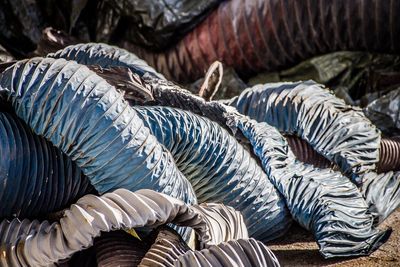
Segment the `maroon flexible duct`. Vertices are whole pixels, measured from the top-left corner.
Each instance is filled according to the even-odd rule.
[[[380,172],[387,172],[389,171],[400,170],[400,136],[395,137],[387,138],[382,138],[380,150],[380,160],[377,167],[379,173]]]
[[[377,169],[378,173],[381,173],[391,171],[400,171],[400,137],[392,137],[388,138],[381,138],[380,154],[380,158],[377,165]],[[332,163],[320,154],[313,149],[306,141],[296,136],[286,136],[287,141],[290,147],[297,158],[302,162],[314,165],[316,167],[323,168],[332,167]]]
[[[153,53],[121,43],[144,59],[169,79],[181,82],[190,82],[202,77],[211,63],[218,60],[229,66],[234,67],[237,72],[243,76],[249,76],[261,71],[282,69],[316,55],[341,50],[359,50],[391,53],[400,51],[400,1],[392,0],[321,0],[317,1],[307,0],[232,0],[225,1],[191,32],[186,35],[176,46],[163,53]]]

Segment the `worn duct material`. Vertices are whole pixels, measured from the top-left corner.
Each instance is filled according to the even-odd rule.
[[[233,0],[223,2],[201,23],[189,33],[174,47],[163,53],[154,53],[132,46],[128,49],[137,54],[169,79],[181,82],[188,82],[196,80],[202,76],[210,64],[216,60],[234,68],[242,76],[250,76],[265,70],[274,71],[291,66],[313,56],[341,50],[374,51],[378,52],[395,53],[399,52],[400,21],[397,15],[400,11],[400,4],[396,1],[376,1],[372,0],[352,1],[335,0],[315,2],[308,0],[285,1],[261,0],[249,1]]]
[[[337,98],[321,86],[312,81],[306,82],[284,83],[275,83],[255,86],[246,90],[237,97],[232,99],[229,104],[235,107],[242,113],[258,121],[265,122],[288,134],[295,134],[307,141],[315,150],[338,165],[342,171],[358,184],[361,184],[361,174],[374,170],[379,159],[380,133],[359,109],[346,105],[343,100]]]
[[[369,206],[369,209],[374,216],[377,224],[381,223],[384,220],[395,210],[400,207],[400,172],[398,171],[396,172],[390,171],[386,173],[377,174],[373,172],[365,174],[363,179],[364,181],[361,187],[361,191]]]
[[[220,202],[233,207],[241,212],[245,218],[246,224],[252,237],[265,241],[273,239],[284,234],[291,224],[291,219],[283,198],[271,183],[266,175],[256,161],[230,134],[216,123],[187,111],[166,107],[133,107],[139,117],[143,120],[144,124],[158,140],[162,144],[171,152],[178,167],[191,183],[197,196],[199,202]]]
[[[160,78],[150,73],[147,73],[140,77],[142,83],[148,86],[154,100],[145,104],[152,104],[164,106],[169,106],[184,109],[206,117],[217,122],[222,126],[226,127],[226,120],[223,114],[226,112],[231,112],[235,109],[218,102],[206,102],[203,98],[196,96],[172,82]],[[90,65],[98,65],[103,68],[114,68],[120,66],[126,67],[136,74],[140,75],[144,72],[135,72],[136,67],[129,67],[136,65],[137,58],[134,54],[130,53],[123,49],[117,47],[104,44],[99,45],[94,43],[88,44],[80,44],[68,46],[69,47],[47,56],[57,58],[64,58],[76,61],[81,64]],[[107,54],[99,52],[96,57],[92,56],[90,51],[98,51],[101,47],[109,52]],[[112,55],[118,55],[123,53],[125,57],[115,57]],[[136,103],[147,102],[145,100],[134,102]],[[110,56],[114,60],[109,60]],[[74,52],[79,50],[79,53]]]
[[[173,223],[184,226],[189,226],[196,230],[202,248],[209,243],[213,245],[213,228],[218,226],[209,225],[203,216],[213,216],[213,210],[208,210],[206,214],[202,212],[208,207],[198,208],[186,205],[184,202],[160,193],[145,189],[134,193],[124,189],[119,189],[112,193],[107,193],[100,197],[92,195],[86,195],[80,199],[68,209],[64,211],[64,215],[59,221],[51,224],[47,221],[41,222],[15,219],[11,221],[3,221],[0,225],[1,246],[3,251],[8,257],[0,257],[2,266],[45,266],[69,257],[75,252],[91,246],[95,237],[100,235],[100,231],[107,232],[117,229],[126,229],[138,227],[156,227],[168,223]],[[247,238],[246,228],[241,228],[244,219],[235,214],[234,218],[240,218],[236,229],[241,229],[233,235],[229,235],[221,238],[227,242],[232,236],[236,239]],[[222,207],[222,209],[231,213],[236,213],[235,209]],[[224,220],[218,223],[224,226]]]
[[[93,188],[90,184],[88,179],[84,177],[81,171],[66,155],[62,153],[42,137],[36,135],[31,131],[27,125],[14,115],[7,113],[0,113],[0,136],[2,137],[0,143],[0,204],[0,218],[6,218],[17,217],[21,218],[42,216],[50,212],[53,212],[65,207],[86,193],[93,192]]]
[[[17,115],[25,121],[37,134],[42,135],[72,159],[82,170],[99,193],[103,193],[118,188],[126,188],[132,190],[144,188],[150,188],[183,200],[188,203],[195,203],[196,199],[191,185],[177,168],[171,155],[156,139],[143,124],[134,111],[113,86],[109,85],[106,81],[84,66],[72,61],[50,59],[35,58],[28,60],[20,61],[2,73],[0,77],[0,92],[7,96]],[[121,161],[126,163],[121,167]]]
[[[159,78],[163,78],[163,76],[157,72],[144,61],[139,58],[135,55],[123,49],[105,44],[99,43],[88,43],[86,44],[81,44],[68,46],[68,47],[53,54],[48,55],[49,57],[58,58],[64,58],[70,60],[74,60],[85,65],[98,65],[103,67],[108,66],[116,66],[127,67],[134,73],[141,75],[145,73],[149,73]]]
[[[381,231],[373,227],[374,219],[368,208],[367,204],[357,187],[341,174],[327,169],[316,169],[309,165],[304,164],[296,160],[284,138],[275,128],[265,123],[259,123],[255,121],[231,116],[231,126],[235,126],[249,138],[255,152],[259,157],[265,170],[269,175],[278,189],[284,196],[288,206],[295,220],[306,229],[312,231],[320,249],[320,253],[326,258],[337,257],[346,257],[368,255],[386,241],[390,234],[391,230]]]

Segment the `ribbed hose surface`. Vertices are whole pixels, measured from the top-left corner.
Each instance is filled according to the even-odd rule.
[[[232,0],[223,2],[206,19],[189,33],[175,46],[163,53],[154,53],[132,46],[130,49],[167,78],[179,82],[192,82],[203,76],[209,65],[218,60],[230,67],[234,68],[241,76],[249,76],[265,70],[271,71],[288,67],[313,56],[341,50],[373,51],[391,53],[398,53],[400,49],[400,17],[400,2],[393,0],[382,1],[370,0],[349,1],[343,0],[323,0],[319,1],[303,0],[290,1],[286,0],[256,0],[250,1]]]
[[[189,206],[179,200],[160,193],[145,189],[134,193],[124,189],[119,189],[111,193],[107,193],[100,197],[92,195],[86,195],[80,199],[68,209],[64,211],[64,216],[57,222],[51,224],[47,221],[42,222],[25,220],[21,221],[17,219],[10,221],[3,221],[0,225],[1,249],[0,266],[45,266],[69,257],[76,252],[92,245],[95,237],[100,235],[100,232],[107,232],[118,229],[126,229],[138,227],[156,227],[168,223],[173,223],[184,226],[189,226],[196,230],[201,246],[214,243],[213,238],[216,225],[210,225],[203,217],[211,215],[201,212],[208,207],[199,209],[194,206]],[[228,241],[232,237],[236,239],[247,238],[246,227],[237,232],[223,237],[223,241]],[[240,215],[233,216],[241,220],[236,222],[238,226],[230,230],[238,229],[244,223]],[[222,210],[238,213],[234,209],[222,207]],[[219,223],[224,226],[224,220]]]
[[[2,73],[0,77],[0,92],[7,96],[17,115],[21,118],[38,134],[43,136],[71,158],[82,170],[100,194],[118,188],[126,188],[132,190],[148,188],[165,193],[183,200],[188,203],[196,203],[196,198],[191,185],[177,168],[171,155],[156,139],[143,124],[135,112],[123,98],[122,94],[100,77],[86,67],[75,62],[62,59],[40,58],[20,61]]]
[[[225,126],[225,120],[223,113],[227,111],[228,107],[218,102],[207,102],[202,98],[194,95],[173,83],[151,74],[145,74],[141,77],[146,85],[149,86],[154,98],[154,104],[174,107],[184,109],[206,117]],[[77,61],[78,63],[88,65],[98,65],[104,68],[109,68],[121,66],[129,67],[138,65],[138,59],[134,54],[130,53],[123,49],[113,46],[102,44],[88,43],[90,44],[79,44],[69,46],[53,54],[49,54],[48,57],[63,58]],[[135,72],[135,68],[130,68],[133,72],[141,75],[143,72]],[[124,58],[115,55],[125,54]],[[103,54],[100,49],[108,52]]]
[[[261,122],[266,122],[285,133],[297,135],[308,142],[315,150],[338,165],[344,174],[348,175],[356,184],[362,184],[361,175],[370,171],[374,170],[379,159],[380,133],[376,128],[365,116],[360,109],[346,105],[343,100],[337,98],[322,86],[312,81],[305,82],[285,83],[274,83],[255,86],[246,90],[239,96],[232,99],[229,104],[237,108],[239,112]]]
[[[284,234],[291,224],[291,218],[285,204],[285,200],[271,183],[262,169],[244,148],[225,130],[216,123],[187,111],[166,107],[141,107],[135,106],[133,108],[151,132],[172,154],[178,167],[192,184],[199,202],[220,202],[233,207],[243,214],[247,226],[252,237],[266,241],[271,240]]]
[[[95,251],[97,262],[97,267],[125,267],[138,266],[141,261],[150,248],[154,240],[149,239],[147,238],[140,240],[134,237],[123,231],[114,231],[110,232],[105,232],[101,234],[101,236],[94,239],[94,245],[93,247]]]
[[[262,243],[254,239],[250,238],[251,239],[245,239],[234,240],[216,245],[211,246],[206,249],[198,251],[189,251],[178,258],[174,265],[166,265],[169,266],[192,267],[223,267],[228,266],[249,267],[258,266],[279,267],[280,265],[274,254]]]
[[[6,218],[17,217],[21,218],[42,216],[50,212],[53,212],[65,207],[86,193],[93,192],[93,188],[90,184],[88,179],[84,177],[80,169],[64,154],[43,138],[33,133],[26,124],[14,115],[7,113],[0,113],[0,186],[0,218]]]
[[[315,150],[314,150],[312,146],[304,140],[296,136],[290,135],[286,136],[285,137],[287,142],[297,159],[305,163],[310,164],[318,168],[327,168],[332,167],[333,163],[320,154]]]
[[[377,168],[379,172],[386,172],[394,170],[400,170],[400,136],[396,137],[386,138],[382,138],[381,142],[380,153],[380,159]]]
[[[68,60],[75,60],[81,64],[86,65],[96,65],[103,66],[110,65],[130,68],[133,73],[137,73],[141,76],[146,73],[150,73],[153,76],[164,79],[163,75],[158,73],[144,61],[133,54],[123,49],[105,44],[101,43],[87,43],[85,44],[71,45],[62,50],[52,54],[49,54],[48,57],[59,58],[64,58]]]
[[[275,185],[284,196],[293,218],[305,228],[312,231],[319,245],[321,254],[326,258],[337,257],[345,257],[368,255],[386,241],[391,231],[380,231],[374,228],[374,219],[368,209],[368,205],[356,186],[340,173],[329,170],[316,169],[310,165],[306,165],[296,160],[286,141],[275,128],[265,123],[259,123],[255,121],[231,116],[231,125],[236,125],[250,140],[255,152],[259,157],[265,170],[273,180]]]

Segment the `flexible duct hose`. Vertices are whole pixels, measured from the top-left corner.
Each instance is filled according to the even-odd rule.
[[[373,51],[377,52],[396,53],[400,52],[400,20],[397,15],[400,11],[400,3],[396,1],[381,1],[367,0],[355,1],[337,0],[325,1],[297,0],[293,1],[281,0],[260,0],[250,1],[233,0],[223,2],[201,23],[189,33],[175,46],[163,53],[153,53],[129,44],[119,43],[128,48],[169,79],[183,83],[192,82],[202,77],[210,64],[217,60],[234,69],[242,76],[248,77],[262,71],[273,71],[291,66],[313,56],[341,50]]]
[[[89,192],[93,192],[94,188],[90,184],[88,179],[84,177],[81,171],[66,155],[62,153],[42,137],[34,134],[27,125],[14,115],[7,113],[0,113],[0,158],[0,201],[0,218],[6,218],[17,217],[21,218],[42,216],[50,212],[56,211],[66,207],[78,198]]]
[[[20,61],[0,74],[0,92],[7,96],[17,115],[21,118],[38,134],[43,136],[71,158],[82,170],[99,193],[103,193],[118,188],[126,188],[132,190],[144,188],[150,188],[183,200],[188,203],[195,203],[196,199],[191,185],[176,167],[171,155],[156,139],[143,124],[135,112],[117,91],[104,80],[86,67],[75,62],[62,59],[38,58]]]
[[[312,81],[307,82],[281,83],[274,83],[255,86],[246,90],[237,97],[231,99],[229,104],[237,108],[239,112],[261,122],[266,122],[283,133],[294,134],[305,140],[319,153],[334,163],[359,186],[362,182],[361,178],[363,174],[374,170],[379,159],[380,133],[376,128],[365,116],[360,109],[346,105],[343,100],[337,98],[322,86]]]
[[[285,204],[285,200],[270,182],[268,177],[256,161],[230,134],[216,123],[187,111],[166,107],[136,107],[132,107],[151,132],[172,154],[178,167],[192,184],[199,202],[220,202],[233,207],[242,212],[251,236],[262,241],[268,241],[284,234],[291,224],[291,218]]]
[[[274,127],[248,119],[242,117],[230,116],[231,125],[239,128],[250,141],[255,153],[259,156],[265,171],[269,174],[275,185],[284,196],[293,218],[305,228],[312,231],[320,249],[320,253],[326,258],[337,257],[345,257],[368,255],[380,246],[389,237],[391,230],[381,231],[374,228],[374,218],[368,209],[368,205],[357,187],[345,177],[339,173],[328,169],[322,170],[302,163],[296,160],[283,136]]]
[[[218,240],[213,240],[216,227],[224,226],[224,220],[218,223],[222,225],[211,225],[203,218],[216,212],[223,215],[218,208],[210,210],[205,207],[188,206],[182,201],[154,191],[145,189],[134,193],[124,189],[119,189],[112,193],[107,193],[100,197],[92,195],[86,195],[80,199],[68,209],[64,211],[64,215],[59,221],[51,224],[47,221],[42,222],[25,220],[20,222],[17,218],[11,221],[3,221],[0,225],[1,253],[7,257],[0,257],[1,266],[45,266],[69,257],[76,252],[92,245],[95,237],[100,235],[100,231],[107,232],[117,229],[126,229],[138,227],[156,227],[168,223],[174,223],[179,225],[192,227],[198,234],[201,247],[220,240],[220,236],[216,236]],[[220,206],[223,211],[232,214],[234,218],[239,218],[239,221],[231,222],[236,226],[229,230],[237,232],[221,237],[225,242],[232,238],[247,238],[247,232],[240,214],[233,215],[237,212],[231,208]],[[204,209],[211,214],[202,213]]]

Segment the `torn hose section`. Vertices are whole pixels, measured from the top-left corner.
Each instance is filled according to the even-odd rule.
[[[107,232],[118,229],[127,229],[137,227],[156,227],[168,223],[191,227],[196,230],[199,237],[201,247],[214,244],[212,229],[216,227],[226,227],[234,225],[236,230],[234,234],[216,238],[227,242],[232,238],[238,239],[243,238],[248,238],[246,229],[240,214],[232,208],[214,205],[212,210],[205,206],[200,207],[187,205],[181,201],[160,193],[145,189],[134,193],[125,189],[119,189],[111,193],[107,193],[100,197],[92,195],[86,195],[80,199],[68,209],[64,211],[64,215],[59,221],[51,224],[47,221],[41,222],[15,219],[11,221],[3,221],[0,225],[0,236],[2,236],[2,253],[8,256],[0,258],[2,266],[45,266],[69,257],[76,252],[92,245],[95,237],[100,235],[100,231]],[[224,216],[225,212],[237,220],[225,225],[224,219],[217,225],[211,225],[204,218],[215,214]]]
[[[162,144],[171,152],[178,167],[193,186],[195,192],[199,202],[221,202],[242,212],[251,236],[262,241],[268,241],[283,235],[291,224],[291,217],[286,207],[284,199],[272,184],[262,169],[244,148],[224,129],[216,123],[208,119],[183,110],[166,107],[141,107],[135,106],[134,109],[144,124],[158,140]]]
[[[145,188],[150,188],[183,200],[188,203],[195,203],[196,199],[191,185],[177,168],[171,155],[156,139],[143,124],[135,112],[117,91],[104,80],[86,67],[75,62],[62,59],[38,58],[20,61],[2,73],[0,77],[0,91],[7,96],[17,115],[25,121],[36,133],[45,137],[74,161],[82,170],[100,194],[118,188],[126,188],[130,190]]]
[[[129,68],[133,73],[137,73],[141,76],[145,73],[149,73],[159,78],[165,78],[162,74],[158,73],[144,61],[136,56],[135,54],[131,53],[126,50],[121,48],[100,43],[86,43],[84,44],[72,45],[54,53],[48,55],[48,57],[57,58],[64,58],[68,60],[74,60],[84,65],[98,65],[104,67],[109,65]]]
[[[240,75],[249,77],[262,71],[274,71],[287,67],[314,56],[340,50],[369,51],[392,53],[398,53],[400,49],[400,20],[397,15],[400,11],[400,3],[396,1],[376,1],[372,0],[350,1],[337,0],[331,1],[324,1],[298,0],[294,1],[280,0],[261,0],[249,1],[234,0],[222,2],[206,19],[190,32],[174,47],[163,53],[153,53],[137,47],[128,48],[169,79],[183,83],[191,82],[203,76],[209,65],[217,59],[229,67],[233,67]]]
[[[78,198],[94,190],[89,181],[82,173],[80,169],[64,154],[43,138],[33,133],[26,124],[14,115],[0,112],[0,155],[1,159],[0,164],[0,203],[0,218],[6,218],[17,217],[21,218],[42,216],[61,209],[69,205]]]
[[[368,255],[380,246],[389,237],[391,230],[381,231],[374,228],[372,215],[369,211],[367,204],[357,187],[344,176],[328,169],[316,169],[309,165],[304,164],[296,160],[284,138],[277,129],[265,123],[258,123],[253,120],[231,116],[231,125],[236,126],[250,140],[254,151],[262,162],[262,166],[284,197],[294,219],[307,229],[312,231],[319,245],[321,254],[326,258],[337,257],[344,257]]]
[[[312,81],[307,82],[281,83],[258,85],[246,90],[240,95],[232,99],[229,104],[237,108],[242,113],[258,121],[265,122],[288,134],[295,134],[307,141],[315,150],[338,165],[343,173],[347,175],[359,186],[362,182],[362,174],[374,170],[379,160],[380,133],[359,109],[346,105],[343,100],[337,98],[321,86]]]

